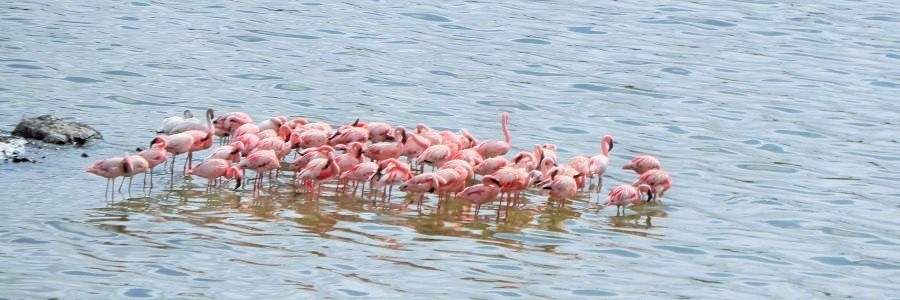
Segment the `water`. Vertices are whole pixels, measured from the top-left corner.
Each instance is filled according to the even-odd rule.
[[[845,298],[882,299],[900,297],[898,156],[900,61],[898,2],[784,3],[761,1],[564,3],[549,1],[418,3],[373,1],[356,3],[259,1],[230,3],[164,1],[85,4],[79,1],[14,2],[0,9],[0,115],[8,132],[20,117],[49,113],[88,123],[101,131],[106,139],[87,148],[30,150],[40,164],[0,164],[0,297],[19,298],[325,298],[420,296],[446,298]],[[325,196],[319,203],[306,200],[285,186],[255,199],[246,191],[204,194],[202,182],[177,179],[169,190],[166,176],[155,176],[157,187],[148,193],[136,188],[111,202],[103,199],[103,180],[82,172],[90,162],[145,146],[161,118],[189,109],[200,111],[210,106],[221,112],[241,110],[259,119],[279,113],[342,124],[360,118],[408,125],[424,122],[441,129],[467,128],[479,137],[499,138],[499,112],[508,110],[515,151],[544,141],[558,144],[561,157],[597,153],[602,134],[615,136],[612,164],[621,167],[633,154],[657,154],[676,182],[663,204],[615,216],[613,209],[598,210],[593,195],[582,194],[563,211],[546,208],[544,197],[529,195],[528,203],[498,221],[492,207],[486,207],[478,221],[458,203],[436,213],[432,199],[420,213],[396,199],[386,208],[353,198]],[[635,176],[616,168],[607,173],[603,193]]]

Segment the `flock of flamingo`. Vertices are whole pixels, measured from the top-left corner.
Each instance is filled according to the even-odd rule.
[[[318,199],[323,183],[335,181],[338,187],[335,192],[355,195],[361,185],[360,197],[364,197],[367,183],[373,202],[380,188],[382,200],[390,199],[393,188],[398,185],[400,191],[418,196],[418,207],[422,205],[426,193],[437,194],[439,204],[453,197],[466,200],[475,205],[476,217],[482,204],[495,202],[518,205],[525,190],[534,186],[561,206],[597,178],[597,193],[610,161],[609,154],[614,144],[610,134],[600,139],[600,153],[592,156],[574,156],[566,163],[559,163],[554,144],[535,145],[532,151],[522,151],[507,159],[512,140],[508,129],[509,112],[501,115],[502,140],[478,140],[463,128],[459,133],[433,130],[421,122],[412,130],[382,122],[365,122],[358,120],[335,129],[325,122],[310,122],[303,118],[271,117],[256,124],[247,113],[231,112],[215,117],[212,109],[207,109],[205,124],[186,111],[182,115],[166,118],[150,143],[150,147],[135,154],[109,158],[94,163],[86,171],[107,179],[107,191],[114,193],[115,179],[121,176],[120,193],[125,178],[129,178],[129,189],[134,175],[150,173],[153,168],[172,159],[168,171],[174,178],[176,156],[187,154],[183,169],[184,176],[196,176],[208,179],[207,192],[224,181],[235,180],[235,190],[239,189],[244,181],[246,169],[254,172],[253,193],[258,195],[267,176],[270,185],[277,181],[277,174],[285,169],[292,171],[296,189]],[[671,186],[671,177],[660,168],[660,161],[652,156],[636,156],[621,168],[636,172],[639,176],[633,183],[618,186],[611,190],[604,204],[608,206],[614,205],[624,213],[626,207],[643,204],[645,193],[647,202],[660,199]],[[217,136],[220,145],[198,164],[193,166],[193,153],[212,148]],[[294,157],[288,168],[282,168],[282,163],[292,151]],[[468,185],[477,175],[481,176],[480,184]]]

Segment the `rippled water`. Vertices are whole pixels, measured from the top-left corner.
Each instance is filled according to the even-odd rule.
[[[577,297],[669,298],[900,298],[900,191],[897,96],[900,91],[900,5],[894,1],[862,1],[841,3],[744,1],[657,4],[637,1],[563,3],[554,1],[416,3],[375,1],[338,3],[175,1],[84,3],[77,1],[12,1],[0,8],[0,118],[8,132],[21,116],[50,113],[89,123],[107,139],[86,149],[37,150],[38,164],[0,164],[0,298],[202,297],[217,298],[397,297],[406,293],[438,298]],[[203,110],[207,106],[221,112],[241,110],[260,118],[282,113],[341,124],[360,118],[410,125],[422,121],[441,129],[467,128],[478,136],[497,138],[499,111],[510,110],[514,149],[550,141],[559,144],[561,157],[599,152],[598,138],[607,132],[615,137],[612,165],[621,166],[634,154],[658,154],[676,183],[662,206],[650,206],[617,218],[613,209],[596,209],[596,195],[582,195],[562,211],[545,207],[544,197],[530,195],[527,204],[498,219],[489,206],[478,221],[459,203],[436,213],[433,200],[420,212],[396,199],[389,208],[346,197],[309,201],[284,186],[254,199],[249,192],[204,194],[203,183],[177,180],[170,190],[167,176],[156,176],[157,188],[148,193],[135,189],[111,202],[103,200],[103,180],[82,172],[90,162],[145,146],[160,119],[187,109]],[[616,168],[607,173],[603,193],[635,176]]]

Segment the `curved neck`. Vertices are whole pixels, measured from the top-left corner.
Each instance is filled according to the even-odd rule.
[[[504,135],[505,141],[508,144],[512,143],[511,142],[511,137],[509,132],[507,122],[508,124],[508,119],[507,115],[503,115],[501,121],[501,128]]]

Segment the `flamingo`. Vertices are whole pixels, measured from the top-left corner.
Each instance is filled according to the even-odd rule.
[[[256,148],[259,143],[261,139],[257,135],[253,134],[245,134],[232,140],[237,140],[234,142],[240,142],[245,146],[240,150],[241,156],[247,156],[252,150]]]
[[[130,163],[127,158],[127,155],[122,157],[113,157],[101,160],[86,168],[86,172],[107,178],[107,183],[105,191],[109,190],[111,194],[114,194],[114,190],[110,189],[110,182],[113,182],[112,188],[115,189],[115,178],[124,176],[127,174],[130,167]],[[121,193],[121,184],[119,190]],[[124,184],[124,177],[123,182]]]
[[[471,186],[456,194],[457,198],[466,199],[470,201],[471,203],[476,204],[476,209],[473,215],[477,218],[482,204],[493,202],[497,198],[501,191],[501,182],[492,176],[488,175],[483,178],[481,184]]]
[[[589,178],[598,177],[598,194],[602,183],[602,176],[605,172],[609,163],[609,153],[613,148],[614,144],[612,136],[608,135],[604,135],[601,139],[601,154],[593,156],[589,159],[587,177]]]
[[[236,179],[236,183],[235,190],[237,190],[241,185],[243,179],[240,170],[235,166],[231,166],[231,162],[225,159],[213,158],[207,158],[199,164],[186,172],[186,175],[195,175],[209,180],[206,188],[206,192],[210,192],[214,180],[223,177],[230,179]]]
[[[189,134],[193,137],[193,142],[187,153],[188,154],[187,169],[191,168],[192,164],[192,156],[193,152],[209,149],[212,145],[214,141],[215,131],[213,123],[213,108],[208,108],[206,112],[208,127],[205,127],[206,131],[196,130],[189,130],[184,132],[185,134]]]
[[[257,135],[260,133],[260,129],[258,125],[253,123],[247,123],[238,127],[234,130],[232,134],[234,138],[239,138],[244,135],[246,134],[250,134]]]
[[[466,177],[466,180],[474,178],[475,172],[473,167],[467,162],[463,160],[455,159],[447,162],[439,169],[461,168],[465,170],[464,176]]]
[[[510,199],[514,193],[516,194],[515,199],[517,203],[519,199],[518,193],[527,188],[528,178],[528,172],[521,168],[503,167],[493,174],[491,175],[500,182],[501,190],[506,196],[507,206],[510,204]]]
[[[464,190],[466,186],[467,174],[467,170],[461,167],[457,166],[456,167],[448,168],[443,167],[434,173],[443,179],[444,183],[438,186],[436,191],[439,196],[439,204],[442,199],[447,200],[451,196]]]
[[[123,176],[129,178],[129,193],[132,184],[132,180],[135,175],[148,172],[150,169],[150,165],[148,161],[142,156],[138,155],[125,155],[128,162],[128,165],[126,169],[126,174]],[[124,177],[123,180],[124,183]]]
[[[369,131],[369,140],[373,143],[378,143],[388,141],[393,141],[394,137],[391,134],[393,130],[392,126],[388,124],[383,122],[379,122],[363,123],[356,121],[357,126],[361,125]]]
[[[625,214],[624,209],[628,206],[636,206],[641,204],[643,192],[650,193],[652,188],[646,184],[641,184],[636,187],[629,185],[621,185],[611,190],[604,203],[605,206],[616,205],[617,207],[617,217],[619,214],[619,209],[622,208],[622,214]]]
[[[394,137],[389,137],[390,142],[380,142],[366,146],[363,150],[363,154],[367,157],[374,161],[380,161],[392,158],[398,158],[402,153],[404,149],[403,145],[401,141],[394,141]]]
[[[165,150],[166,146],[166,141],[165,136],[158,136],[150,142],[150,147],[143,151],[141,151],[137,154],[142,157],[148,162],[149,166],[148,173],[150,173],[150,187],[153,188],[153,183],[152,170],[157,166],[166,162],[168,157],[168,152]]]
[[[328,139],[328,144],[333,146],[340,144],[347,144],[353,142],[357,142],[364,143],[369,140],[369,132],[366,128],[357,127],[349,125],[345,125],[340,128],[331,135]]]
[[[270,150],[274,151],[279,159],[279,161],[290,152],[291,148],[289,143],[284,142],[281,138],[277,137],[267,137],[269,138],[262,139],[251,152],[255,151],[264,150]]]
[[[236,163],[240,162],[241,154],[244,147],[243,143],[240,141],[235,141],[229,145],[221,146],[216,148],[206,159],[214,159],[212,158],[222,159],[226,160],[232,163]]]
[[[295,131],[291,134],[291,138],[292,144],[298,145],[298,148],[316,148],[327,144],[327,139],[328,137],[325,131],[313,128],[309,128],[311,129],[306,129],[299,132]]]
[[[338,167],[334,162],[335,157],[333,152],[326,152],[326,158],[318,158],[311,161],[297,176],[297,180],[302,181],[307,181],[313,189],[314,198],[317,199],[320,194],[322,183],[340,175],[340,171]]]
[[[514,157],[510,161],[512,167],[522,168],[529,172],[536,169],[538,166],[540,161],[538,161],[534,154],[530,152],[525,151],[521,151]]]
[[[418,206],[421,207],[424,197],[424,193],[433,193],[442,186],[446,184],[445,179],[435,173],[425,173],[414,176],[400,185],[399,190],[411,194],[419,194]]]
[[[269,129],[273,130],[277,130],[288,121],[285,116],[278,116],[276,117],[272,117],[268,119],[261,121],[258,125],[260,131],[268,130]]]
[[[417,126],[416,133],[421,136],[428,140],[429,140],[430,145],[438,145],[443,143],[443,140],[440,134],[424,124],[420,123]]]
[[[458,145],[451,142],[435,145],[429,147],[417,158],[416,165],[423,169],[425,164],[431,165],[433,167],[439,167],[454,157],[458,151]]]
[[[194,118],[190,110],[185,110],[182,116],[172,116],[165,118],[160,126],[156,131],[156,133],[169,135],[171,134],[183,132],[184,131],[175,131],[175,128],[178,127],[184,123],[189,119],[197,120]]]
[[[511,143],[511,138],[508,128],[509,112],[503,112],[501,116],[501,129],[505,139],[504,141],[495,141],[491,140],[480,142],[475,148],[484,158],[488,158],[505,155],[509,151]]]
[[[190,152],[191,148],[194,143],[194,137],[189,133],[179,133],[171,135],[165,137],[165,152],[172,154],[172,160],[171,167],[170,171],[172,176],[174,176],[174,163],[177,155]],[[185,161],[184,169],[187,170],[187,161]]]
[[[648,202],[653,200],[660,201],[659,199],[663,196],[665,192],[671,188],[672,180],[668,173],[660,169],[652,169],[641,174],[638,180],[633,183],[632,186],[638,186],[642,184],[646,184],[651,187],[651,192],[649,195]]]
[[[245,113],[241,112],[230,112],[221,115],[217,118],[213,122],[215,129],[216,135],[222,137],[230,136],[234,139],[233,133],[236,129],[245,124],[250,123],[254,123],[251,117]]]
[[[490,158],[486,159],[481,163],[474,167],[474,172],[479,175],[489,175],[494,173],[501,168],[505,167],[510,165],[510,161],[502,156],[497,156]]]
[[[262,187],[262,174],[276,169],[280,166],[280,161],[274,151],[270,150],[260,150],[249,154],[246,158],[239,163],[236,167],[240,170],[248,169],[254,171],[257,175],[254,185],[254,193],[258,192]]]
[[[394,158],[390,158],[380,162],[378,169],[371,179],[375,181],[371,185],[371,189],[382,188],[385,195],[384,199],[391,199],[392,186],[403,182],[412,178],[413,175],[408,164],[403,163]]]
[[[463,146],[461,149],[469,149],[474,147],[478,145],[479,143],[477,139],[470,133],[465,129],[464,128],[460,130],[460,134],[458,138]]]
[[[549,173],[549,175],[551,177],[538,184],[543,187],[542,189],[549,192],[551,199],[556,198],[560,208],[564,206],[566,198],[570,198],[576,194],[578,189],[576,179],[572,176],[562,174],[563,171],[559,168],[553,168]],[[575,175],[575,177],[581,177],[580,173],[579,175]]]
[[[401,126],[397,126],[397,132],[400,134],[402,143],[404,148],[401,155],[407,157],[407,163],[411,163],[413,158],[416,158],[424,152],[431,145],[431,141],[424,137],[418,134],[410,132],[407,132],[405,128]]]
[[[475,150],[470,148],[471,149],[464,149],[457,152],[453,159],[459,159],[468,162],[472,166],[478,165],[482,163],[484,159],[480,153]]]
[[[660,169],[660,163],[658,159],[652,156],[646,155],[641,156],[634,156],[630,162],[623,165],[622,170],[632,170],[638,174],[642,174],[650,170],[656,169]]]
[[[355,195],[357,187],[360,182],[363,184],[361,194],[364,194],[365,190],[365,182],[370,181],[371,183],[373,176],[377,173],[379,166],[374,162],[364,162],[353,166],[349,170],[345,171],[339,176],[342,181],[353,181],[357,184],[354,187],[353,195]]]

